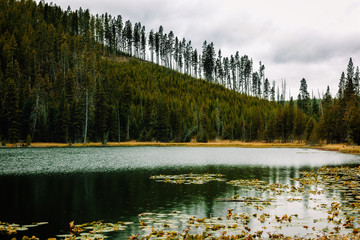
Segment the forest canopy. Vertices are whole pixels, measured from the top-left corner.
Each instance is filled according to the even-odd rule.
[[[299,95],[296,101],[285,101],[286,82],[282,82],[281,89],[265,77],[265,67],[261,62],[256,70],[252,59],[237,52],[229,57],[223,57],[221,50],[215,51],[214,44],[204,41],[201,52],[193,48],[190,40],[177,37],[172,31],[165,33],[161,25],[158,31],[151,30],[147,32],[145,26],[140,23],[132,24],[130,20],[124,21],[120,15],[113,17],[109,14],[91,15],[89,10],[64,10],[56,5],[28,0],[0,0],[0,52],[0,137],[3,142],[33,141],[70,143],[91,141],[116,142],[132,140],[143,141],[181,142],[195,140],[202,142],[218,139],[226,139],[248,141],[304,141],[315,143],[322,141],[360,143],[359,72],[350,59],[347,70],[340,78],[338,95],[334,98],[330,95],[329,87],[322,98],[310,97],[305,78],[300,81]]]

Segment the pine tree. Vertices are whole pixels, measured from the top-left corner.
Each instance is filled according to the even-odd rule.
[[[224,73],[222,64],[223,60],[222,59],[222,55],[221,50],[218,50],[218,53],[216,63],[216,78],[217,82],[223,85],[224,85],[223,79]]]
[[[156,108],[156,115],[155,132],[156,140],[162,142],[168,142],[169,140],[170,134],[170,121],[169,110],[167,104],[166,104],[164,99],[160,96],[157,103]]]
[[[339,87],[338,92],[338,99],[342,99],[344,98],[345,84],[345,76],[344,72],[342,72],[339,82],[338,89]]]
[[[352,140],[355,144],[360,145],[360,108],[359,103],[358,101],[356,105],[354,108],[352,113],[351,114],[349,122],[349,126],[351,133]]]
[[[96,135],[98,140],[99,140],[104,144],[107,142],[108,126],[107,127],[108,119],[108,114],[109,110],[108,109],[108,105],[105,93],[103,86],[99,83],[97,85],[96,93],[95,114],[95,129],[97,129]]]
[[[140,57],[139,53],[141,37],[141,24],[139,23],[135,23],[133,33],[133,43],[135,50],[135,56],[139,58]]]
[[[160,43],[161,39],[159,38],[161,38],[160,34],[157,32],[156,31],[154,38],[155,49],[156,57],[156,63],[159,64],[160,64],[159,60],[160,54],[160,47],[161,41]]]
[[[298,106],[305,114],[309,114],[310,108],[310,96],[307,90],[307,84],[305,78],[303,78],[300,83],[300,90],[298,97]]]
[[[69,136],[71,140],[71,142],[80,142],[82,137],[81,113],[81,105],[79,101],[77,100],[76,100],[71,103],[73,104],[68,107],[70,107],[69,112],[70,110],[69,132]]]
[[[69,105],[65,96],[65,95],[64,91],[61,96],[59,109],[57,117],[56,116],[57,122],[57,127],[58,125],[57,132],[57,137],[56,141],[67,143],[69,142],[69,132],[70,118],[70,114]]]
[[[125,136],[124,138],[127,141],[131,140],[130,139],[130,110],[132,99],[132,87],[131,85],[129,76],[126,76],[123,83],[121,95],[120,107],[121,117],[122,115],[121,122],[123,123]]]
[[[295,116],[294,132],[296,137],[297,137],[298,141],[302,141],[303,140],[303,136],[305,129],[305,119],[303,113],[299,110],[297,110]]]
[[[180,121],[179,112],[176,107],[175,103],[174,103],[170,110],[170,129],[171,127],[170,135],[170,139],[175,141],[176,142],[182,141],[181,140],[181,128]]]
[[[314,96],[311,103],[311,115],[317,122],[319,119],[319,105],[317,100]]]
[[[258,72],[254,72],[252,75],[252,94],[253,96],[257,96],[259,79],[260,79],[259,76]]]
[[[286,109],[287,111],[286,134],[288,138],[290,137],[292,141],[292,137],[294,132],[295,114],[295,108],[293,99],[291,96],[289,103],[286,107],[287,107]]]
[[[196,79],[198,75],[198,54],[196,49],[195,49],[192,54],[192,66],[194,74],[193,74]]]
[[[270,84],[269,80],[268,79],[267,77],[264,82],[264,86],[263,97],[265,100],[269,100]]]
[[[125,23],[124,29],[123,30],[123,34],[122,34],[125,40],[127,48],[127,51],[129,55],[132,55],[132,50],[133,32],[132,23],[128,19]]]
[[[154,54],[155,44],[154,33],[152,29],[149,34],[148,42],[151,56],[151,62],[154,62]]]
[[[230,58],[230,66],[231,74],[232,84],[232,88],[235,92],[237,90],[237,86],[236,73],[236,64],[235,59],[233,55],[231,55]]]
[[[355,92],[354,83],[353,85],[354,75],[354,68],[353,63],[351,57],[348,64],[346,80],[345,84],[344,95],[344,97],[346,102],[352,101],[352,97],[354,96]]]
[[[174,62],[176,66],[176,68],[174,69],[179,70],[178,68],[179,54],[179,41],[178,37],[175,37],[174,46]]]
[[[145,26],[142,26],[141,31],[141,47],[142,59],[145,60],[146,60],[146,33]]]
[[[20,124],[19,119],[20,115],[19,102],[18,89],[15,82],[12,78],[8,78],[6,79],[5,88],[5,93],[3,106],[4,110],[5,124],[6,137],[9,141],[13,142],[17,142],[20,138]]]
[[[275,82],[274,80],[270,91],[270,98],[272,102],[275,102]]]
[[[313,118],[309,118],[306,124],[305,131],[305,138],[306,142],[308,142],[312,143],[311,138],[311,137],[313,133],[314,127],[315,129],[316,122]]]
[[[201,109],[199,119],[199,128],[197,136],[197,142],[207,142],[208,140],[208,119],[206,113],[207,113],[207,109],[205,106]]]
[[[203,60],[203,68],[205,77],[208,81],[212,82],[213,80],[214,64],[215,54],[214,47],[213,43],[207,44],[204,41],[204,45],[206,45],[205,49],[203,49],[203,54],[202,52]]]
[[[118,49],[122,51],[124,50],[123,48],[122,41],[122,37],[123,25],[122,16],[120,15],[117,16],[116,25],[116,37],[117,41],[116,41],[118,44]]]
[[[108,48],[111,52],[111,42],[112,44],[111,39],[112,39],[111,24],[110,25],[111,16],[108,16],[107,12],[106,14],[105,12],[104,23],[104,28],[106,44]]]
[[[332,103],[332,97],[330,92],[330,88],[328,85],[327,88],[325,95],[323,96],[322,103],[324,109],[327,109],[331,107]]]
[[[359,96],[360,84],[360,73],[359,68],[357,65],[354,77],[354,83],[355,93],[358,97]]]

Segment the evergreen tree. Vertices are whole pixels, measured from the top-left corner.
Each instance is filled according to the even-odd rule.
[[[311,103],[311,115],[317,122],[319,119],[319,105],[317,100],[314,96]]]
[[[285,110],[287,113],[286,132],[287,140],[289,137],[291,141],[293,138],[294,131],[295,117],[295,107],[294,102],[292,97],[291,97],[288,105],[286,106]]]
[[[192,54],[192,66],[194,74],[193,74],[195,78],[197,78],[198,72],[198,54],[196,49],[195,49]]]
[[[208,119],[206,113],[207,113],[207,109],[205,106],[201,109],[199,119],[199,128],[197,137],[197,141],[200,142],[207,142],[208,140]]]
[[[104,145],[107,141],[108,129],[107,122],[108,124],[108,114],[109,110],[108,109],[108,105],[105,93],[103,86],[99,83],[97,85],[95,109],[95,129],[97,130],[96,135],[98,140],[100,140]]]
[[[258,88],[259,78],[260,80],[258,72],[254,72],[252,75],[252,94],[253,96],[257,96],[258,94],[257,95],[258,91]]]
[[[70,114],[69,105],[65,96],[65,95],[64,91],[61,96],[61,97],[57,119],[57,123],[58,127],[57,130],[57,134],[58,138],[56,139],[56,143],[57,141],[67,143],[69,142],[69,132],[70,118]]]
[[[152,29],[149,34],[148,42],[151,56],[151,62],[154,62],[154,56],[155,42],[154,33]]]
[[[324,108],[325,109],[329,109],[331,107],[332,103],[332,97],[330,92],[330,88],[328,85],[327,88],[325,95],[324,95],[322,100],[322,104]]]
[[[232,87],[232,88],[235,92],[237,89],[236,72],[236,64],[235,59],[233,55],[231,55],[230,58],[230,67]]]
[[[350,132],[352,139],[353,143],[360,145],[360,108],[359,103],[358,101],[356,105],[354,108],[352,113],[351,114],[349,122],[349,126],[351,133]]]
[[[120,15],[117,16],[116,25],[116,37],[117,41],[116,41],[118,44],[118,49],[122,51],[124,51],[124,49],[122,43],[122,39],[123,35],[122,37],[123,25],[122,16]]]
[[[339,87],[338,92],[338,99],[342,99],[344,98],[345,84],[345,76],[344,72],[342,72],[339,82],[338,89]]]
[[[125,23],[124,29],[123,30],[123,34],[122,34],[125,40],[127,51],[129,55],[132,55],[132,50],[133,32],[132,24],[129,19]]]
[[[216,78],[217,82],[223,85],[224,85],[223,79],[224,75],[224,73],[222,63],[222,54],[220,49],[218,52],[216,63]]]
[[[164,142],[168,142],[169,141],[170,125],[170,121],[169,110],[165,102],[161,96],[156,106],[156,118],[155,127],[154,132],[155,130],[156,141]]]
[[[132,100],[132,90],[131,81],[129,77],[130,76],[126,76],[124,80],[124,81],[121,94],[120,110],[122,117],[121,123],[123,121],[124,131],[122,131],[126,134],[124,138],[126,141],[130,140],[130,108]]]
[[[347,73],[347,75],[345,84],[344,95],[345,101],[352,101],[352,98],[355,93],[355,90],[353,82],[354,78],[354,68],[353,63],[351,57],[348,64]]]
[[[354,77],[354,83],[355,93],[358,97],[359,96],[360,84],[360,73],[359,68],[357,65]]]
[[[141,25],[140,23],[136,23],[134,24],[133,35],[133,43],[135,51],[135,56],[139,58],[140,58],[139,52],[140,48],[141,34]]]
[[[159,60],[160,54],[160,37],[161,37],[159,33],[157,31],[155,34],[154,41],[155,45],[156,61],[157,64],[160,64]]]
[[[213,80],[214,64],[215,54],[214,47],[213,43],[207,44],[204,41],[204,45],[206,45],[205,49],[203,49],[202,58],[203,56],[203,68],[205,77],[208,81],[212,82]]]
[[[298,106],[304,113],[309,114],[310,108],[310,96],[307,90],[307,84],[305,78],[303,78],[300,83],[300,90],[298,97]]]
[[[223,60],[223,85],[228,88],[230,88],[231,84],[230,78],[230,74],[229,59],[228,57],[224,57]]]
[[[146,60],[146,31],[145,26],[142,26],[141,31],[141,55],[143,56],[141,56],[143,60]]]
[[[9,140],[11,142],[17,142],[20,138],[20,124],[19,120],[20,115],[19,102],[18,89],[15,82],[12,78],[8,78],[6,79],[5,88],[5,94],[4,98],[3,109],[5,120],[5,126],[4,128],[6,133],[5,138]]]
[[[303,136],[305,129],[305,124],[306,124],[304,115],[303,114],[301,111],[302,110],[297,110],[295,116],[295,122],[294,129],[295,135],[299,142],[303,140]]]
[[[265,100],[269,100],[270,87],[270,83],[267,77],[264,82],[264,86],[263,97]]]
[[[176,142],[182,141],[181,140],[181,126],[179,112],[176,107],[175,102],[170,110],[170,129],[171,127],[170,135],[170,139],[172,139]]]
[[[174,35],[173,31],[170,31],[168,35],[167,47],[168,61],[169,67],[170,69],[174,69],[173,64],[174,45],[174,40],[175,42]]]
[[[305,138],[306,142],[312,142],[311,139],[312,134],[313,134],[316,123],[316,122],[313,118],[309,118],[306,124],[305,133]]]
[[[275,102],[275,82],[274,80],[270,91],[270,98],[272,102]]]

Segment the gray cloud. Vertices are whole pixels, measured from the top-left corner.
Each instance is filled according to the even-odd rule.
[[[281,63],[292,62],[313,63],[317,63],[330,60],[330,59],[343,56],[347,56],[350,57],[356,55],[360,52],[360,41],[358,41],[360,36],[337,37],[335,36],[326,36],[315,34],[309,34],[304,36],[304,35],[286,39],[286,41],[282,40],[274,47],[273,61]]]

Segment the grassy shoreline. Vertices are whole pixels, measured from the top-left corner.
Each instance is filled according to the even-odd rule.
[[[61,147],[125,147],[148,146],[171,147],[227,147],[250,148],[302,148],[315,149],[327,151],[338,151],[343,153],[356,154],[360,154],[360,146],[355,146],[344,144],[340,144],[312,145],[308,145],[304,143],[297,142],[285,143],[276,142],[272,143],[258,142],[248,142],[236,141],[223,140],[219,141],[212,141],[205,143],[195,142],[181,143],[177,143],[169,142],[171,143],[153,142],[138,142],[134,141],[124,142],[109,142],[105,145],[99,142],[79,143],[67,144],[69,143],[55,143],[39,142],[31,143],[30,147],[38,148]],[[7,143],[6,146],[8,148],[23,147],[21,144],[11,144]]]

